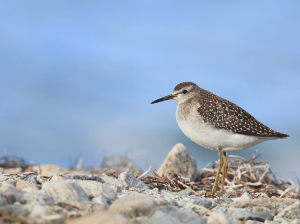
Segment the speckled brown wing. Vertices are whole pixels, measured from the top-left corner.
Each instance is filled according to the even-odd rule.
[[[252,136],[273,137],[284,138],[290,136],[275,131],[258,121],[256,119],[243,109],[227,100],[217,96],[211,92],[201,89],[199,101],[200,105],[198,111],[204,122],[213,125],[219,129],[229,130],[235,133]]]

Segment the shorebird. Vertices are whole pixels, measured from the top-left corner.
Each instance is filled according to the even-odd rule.
[[[226,153],[231,152],[240,151],[258,144],[265,141],[270,140],[283,139],[290,136],[271,129],[257,120],[242,108],[233,103],[210,92],[199,87],[195,84],[191,82],[184,82],[177,85],[174,89],[172,94],[153,101],[151,104],[173,99],[178,102],[176,113],[176,119],[180,128],[186,136],[196,143],[208,149],[214,150],[218,151],[219,157],[219,164],[215,181],[211,192],[202,194],[214,196],[217,195],[217,188],[222,166],[223,172],[222,178],[221,191],[224,191],[224,185],[228,166],[227,161]],[[224,156],[224,162],[223,164],[222,151]]]

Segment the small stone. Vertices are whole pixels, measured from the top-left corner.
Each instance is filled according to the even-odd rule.
[[[273,220],[274,221],[281,224],[289,224],[291,220],[287,218],[279,216],[275,216]]]
[[[113,188],[105,184],[95,181],[77,181],[77,183],[81,186],[88,196],[88,197],[93,198],[100,196],[103,196],[110,205],[112,202],[116,197],[117,196],[115,190],[114,192]]]
[[[30,217],[36,217],[34,218],[39,217],[46,216],[48,214],[49,210],[50,209],[46,206],[42,204],[37,203],[33,206],[34,207],[30,206],[31,208]]]
[[[187,195],[192,195],[193,193],[191,188],[189,187],[187,187],[187,188],[178,192],[179,193]]]
[[[106,209],[106,206],[103,204],[87,201],[83,202],[81,202],[80,206],[81,210],[82,210],[87,214],[91,214]]]
[[[295,201],[294,199],[290,199],[276,198],[264,198],[262,199],[256,199],[241,201],[237,201],[232,203],[232,206],[238,208],[244,208],[256,206],[266,207],[272,210],[276,208],[278,212],[278,203],[282,203],[288,205],[290,205],[294,203]]]
[[[201,216],[201,215],[205,214],[208,210],[208,209],[201,205],[196,205],[191,203],[187,203],[186,205],[185,203],[185,207],[190,208],[199,215]]]
[[[253,212],[267,212],[271,214],[272,213],[270,209],[266,207],[258,206],[254,206],[252,209]]]
[[[291,221],[290,224],[300,224],[300,219],[295,219]]]
[[[227,217],[225,213],[221,211],[216,211],[218,212],[214,212],[210,213],[210,216],[208,217],[207,224],[234,224],[234,222]]]
[[[21,177],[20,180],[23,180],[28,182],[34,185],[37,185],[38,184],[36,175],[34,174],[28,174],[28,175]]]
[[[291,219],[299,219],[300,217],[300,202],[297,202],[287,207],[280,212],[277,216],[286,218]]]
[[[102,224],[129,224],[131,223],[128,219],[121,215],[117,214],[112,214],[108,212],[98,212],[91,215],[70,221],[69,220],[68,224],[80,224],[85,223]]]
[[[106,208],[110,206],[109,205],[106,199],[102,195],[97,197],[96,197],[92,199],[92,201],[99,204],[103,204]]]
[[[76,181],[72,180],[65,180],[67,181],[59,182],[50,182],[50,181],[43,184],[42,188],[46,194],[50,195],[54,200],[56,203],[61,202],[63,202],[74,205],[78,202],[83,201],[88,201],[88,197],[86,193],[82,188]]]
[[[145,183],[140,180],[136,178],[131,174],[127,172],[124,172],[120,174],[118,178],[120,184],[122,188],[123,189],[133,187],[138,189],[142,191],[145,190],[149,189],[149,188]]]
[[[0,193],[3,195],[5,195],[6,202],[10,203],[14,203],[15,201],[19,201],[19,200],[22,196],[23,192],[22,191],[17,189],[12,185],[8,183],[4,182],[0,185]],[[2,203],[6,204],[3,200]]]
[[[63,168],[53,164],[47,164],[43,166],[42,165],[42,170],[41,175],[44,176],[52,176],[56,174],[59,174],[62,170]]]
[[[36,188],[36,185],[26,181],[22,180],[18,180],[16,183],[16,189],[22,190],[22,189],[30,187],[31,188]]]
[[[119,213],[126,213],[133,212],[137,215],[141,213],[141,214],[146,215],[151,212],[154,208],[158,206],[156,202],[153,198],[145,196],[135,195],[130,195],[118,199],[113,202],[109,209],[110,212]]]
[[[48,181],[50,181],[46,178],[45,178],[41,175],[37,175],[37,182],[40,184],[42,184]]]
[[[52,182],[57,182],[64,181],[67,179],[63,176],[59,175],[55,175],[49,180]]]
[[[273,220],[273,216],[270,214],[266,212],[257,212],[255,213],[244,210],[237,208],[233,208],[229,210],[227,214],[231,218],[235,221],[241,221],[246,217],[248,217],[248,220],[254,220],[258,221],[263,222],[266,220]]]
[[[103,176],[105,177],[101,177],[105,182],[106,183],[112,186],[116,186],[120,185],[119,182],[119,180],[117,178],[109,176]]]
[[[23,214],[24,210],[23,206],[18,202],[13,203],[15,204],[10,204],[3,206],[0,207],[0,212],[1,214],[6,213],[10,213],[10,214],[14,213]]]
[[[149,220],[149,224],[165,224],[174,223],[195,224],[193,223],[206,224],[207,220],[198,216],[194,213],[189,211],[184,211],[175,206],[171,205],[164,205],[159,208]]]
[[[249,194],[250,193],[244,192],[240,198],[240,200],[244,201],[254,199],[254,197]]]
[[[260,222],[256,220],[248,220],[244,223],[247,224],[258,224],[267,223],[265,222]],[[268,221],[270,220],[265,220]]]
[[[197,165],[196,161],[193,156],[185,145],[181,143],[177,143],[171,150],[162,164],[159,169],[157,173],[162,176],[166,174],[167,175],[174,173],[182,177],[188,178],[192,181],[194,181],[196,177],[197,173]]]

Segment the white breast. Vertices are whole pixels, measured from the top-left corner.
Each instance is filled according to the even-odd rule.
[[[179,104],[176,111],[176,119],[178,124],[180,128],[186,136],[196,143],[206,148],[213,150],[217,150],[220,148],[224,151],[228,152],[233,151],[239,151],[256,145],[264,141],[269,140],[277,139],[276,137],[272,138],[267,137],[252,136],[237,134],[230,131],[215,128],[215,127],[203,122],[196,108],[195,109],[191,108],[184,107]]]

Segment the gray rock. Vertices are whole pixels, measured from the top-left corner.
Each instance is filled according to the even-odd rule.
[[[34,185],[37,185],[38,184],[37,180],[37,176],[34,174],[28,174],[30,175],[26,175],[20,178],[20,180],[23,180],[28,182]]]
[[[32,193],[33,194],[38,192],[39,191],[37,187],[28,187],[23,189],[22,188],[22,192],[27,193]]]
[[[185,204],[185,207],[188,208],[189,208],[199,215],[201,216],[201,215],[205,214],[208,210],[208,209],[201,205],[197,205],[190,203]]]
[[[228,218],[224,212],[220,211],[218,211],[210,213],[210,216],[208,217],[207,224],[234,224],[234,222]]]
[[[265,207],[258,206],[254,206],[252,209],[252,210],[254,213],[257,212],[269,212],[267,213],[272,214],[272,212],[269,208]]]
[[[192,195],[193,193],[192,194],[192,189],[189,187],[185,188],[187,189],[182,190],[179,192],[177,192],[185,195]]]
[[[50,181],[46,178],[45,178],[41,175],[37,175],[37,182],[40,184],[42,184],[48,181]]]
[[[273,221],[274,221],[281,224],[289,224],[291,220],[287,218],[279,216],[275,216]]]
[[[61,202],[63,202],[74,205],[78,202],[83,201],[88,201],[88,197],[86,193],[78,183],[74,180],[65,180],[67,181],[59,182],[48,182],[44,183],[42,188],[46,194],[52,197],[56,203]]]
[[[4,195],[6,196],[4,196],[7,202],[10,203],[10,204],[16,202],[14,201],[19,201],[23,193],[22,191],[17,189],[12,185],[5,182],[3,182],[0,187],[0,194]]]
[[[300,219],[295,219],[291,221],[290,224],[300,224]]]
[[[158,206],[156,202],[153,198],[147,196],[135,195],[131,194],[133,195],[126,196],[115,200],[109,208],[109,211],[115,213],[123,213],[121,214],[132,212],[137,215],[140,214],[146,215],[150,213],[152,210]]]
[[[103,204],[93,202],[89,201],[84,201],[86,202],[81,202],[80,205],[81,211],[82,209],[85,214],[91,214],[95,212],[102,211],[106,209],[106,206]]]
[[[95,181],[77,181],[77,183],[81,186],[88,196],[90,198],[94,198],[100,196],[104,197],[109,204],[113,203],[112,202],[116,197],[117,196],[115,190],[114,192],[113,188],[108,185]]]
[[[300,217],[300,202],[297,202],[287,207],[280,212],[277,216],[286,218],[291,219],[299,219]]]
[[[67,179],[82,180],[89,180],[98,182],[103,183],[105,183],[105,181],[101,178],[99,176],[91,175],[92,174],[84,175],[80,175],[72,173],[70,174],[69,174],[65,176]]]
[[[101,196],[96,197],[92,199],[92,202],[100,204],[103,204],[105,207],[109,207],[109,205],[106,199],[101,195]]]
[[[145,183],[140,180],[136,178],[131,174],[127,172],[124,172],[120,174],[118,178],[120,184],[122,188],[122,189],[129,188],[133,187],[142,191],[145,190],[149,189],[149,188]]]
[[[266,222],[261,222],[254,220],[248,220],[244,223],[247,224],[261,224]],[[265,220],[268,221],[270,220]]]
[[[16,189],[22,190],[22,189],[30,187],[28,188],[36,188],[36,185],[26,181],[22,180],[18,180],[16,183]]]
[[[44,205],[39,203],[35,203],[31,208],[30,217],[36,218],[38,217],[42,217],[47,215],[49,211],[49,208],[48,207]]]
[[[106,182],[104,183],[106,183],[112,186],[115,186],[120,185],[119,182],[120,181],[116,178],[109,176],[105,176],[101,178]]]
[[[207,220],[196,215],[195,213],[187,211],[184,211],[175,206],[169,205],[163,205],[156,211],[149,221],[149,223],[158,224],[171,223],[175,223],[194,224],[206,224]],[[163,215],[167,217],[167,219],[162,219]],[[156,214],[154,214],[158,212],[160,213]],[[159,220],[161,219],[163,220],[161,221]]]
[[[195,180],[197,173],[197,165],[196,161],[188,149],[185,145],[181,143],[177,143],[171,150],[162,164],[159,169],[158,172],[159,175],[168,175],[174,173],[180,176],[191,179],[193,181]]]
[[[257,212],[255,213],[248,211],[236,208],[232,208],[234,209],[230,209],[227,214],[229,218],[230,218],[236,221],[241,221],[246,217],[248,217],[248,220],[254,220],[258,221],[263,222],[266,220],[273,220],[273,216],[267,212]]]
[[[212,200],[214,199],[208,198],[203,198],[194,196],[186,199],[184,199],[184,200],[197,205],[200,205],[206,208],[210,208],[214,204],[216,203]]]
[[[239,199],[243,201],[254,199],[254,197],[249,194],[250,193],[244,192]]]
[[[7,212],[11,214],[14,213],[23,214],[24,210],[23,206],[18,202],[13,203],[15,204],[10,204],[3,206],[0,207],[0,213],[4,213],[4,212],[6,213]]]
[[[53,175],[51,179],[49,180],[52,182],[57,182],[64,181],[68,178],[63,177],[65,176],[57,175]]]

